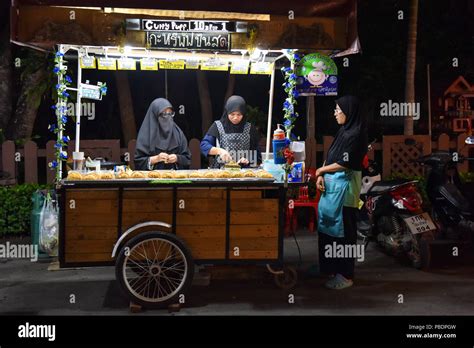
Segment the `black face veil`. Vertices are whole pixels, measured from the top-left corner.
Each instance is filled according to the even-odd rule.
[[[147,155],[153,155],[162,152],[172,152],[178,148],[182,142],[182,138],[184,135],[177,125],[174,122],[173,117],[161,115],[166,108],[172,108],[171,102],[163,98],[157,98],[150,105],[139,132],[137,140],[137,149]]]

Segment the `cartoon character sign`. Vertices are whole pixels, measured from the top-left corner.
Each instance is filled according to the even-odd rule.
[[[317,62],[313,62],[312,65],[315,69],[311,70],[305,78],[310,82],[312,86],[317,86],[315,87],[321,86],[328,76],[323,71],[327,69],[326,68],[325,64],[321,61]]]
[[[323,96],[333,96],[337,95],[337,67],[330,57],[317,53],[312,53],[304,56],[300,61],[296,69],[296,73],[298,76],[296,88],[300,95],[306,96],[310,95]]]

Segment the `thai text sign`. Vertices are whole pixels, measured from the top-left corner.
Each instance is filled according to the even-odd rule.
[[[198,33],[176,32],[146,32],[146,40],[150,48],[173,49],[209,50],[230,50],[231,46],[231,41],[230,34],[210,33]]]

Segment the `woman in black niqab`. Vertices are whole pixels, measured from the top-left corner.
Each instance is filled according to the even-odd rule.
[[[176,124],[173,119],[174,114],[172,105],[169,101],[163,98],[158,98],[151,103],[140,129],[137,140],[135,155],[135,168],[139,170],[166,169],[185,169],[189,167],[191,160],[191,154],[188,148],[188,142],[183,132]]]

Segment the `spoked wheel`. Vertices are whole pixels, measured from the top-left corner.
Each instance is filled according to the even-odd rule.
[[[280,288],[286,290],[292,289],[297,283],[297,278],[298,278],[296,269],[293,267],[288,266],[284,266],[282,271],[284,272],[281,274],[275,274],[274,277],[275,284]]]
[[[123,291],[132,301],[145,307],[156,308],[178,302],[179,295],[184,294],[192,283],[194,268],[192,257],[189,250],[181,240],[172,234],[160,232],[148,232],[138,235],[127,242],[121,250],[116,262],[116,277]]]

